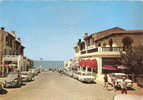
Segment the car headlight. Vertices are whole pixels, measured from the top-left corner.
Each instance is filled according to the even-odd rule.
[[[14,82],[17,82],[19,80],[15,79]]]

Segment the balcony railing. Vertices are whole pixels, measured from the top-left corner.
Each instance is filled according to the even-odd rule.
[[[98,52],[98,48],[94,48],[94,49],[87,50],[87,54],[88,53]]]
[[[90,49],[82,51],[81,50],[81,54],[91,53],[98,52],[119,52],[123,51],[123,48],[121,47],[111,47],[113,48],[109,47],[100,47],[96,48]]]
[[[123,51],[123,48],[121,47],[111,47],[113,48],[109,47],[102,47],[102,52],[110,51],[113,52],[111,51],[115,52],[119,52]]]
[[[81,54],[86,54],[86,51],[81,51]]]

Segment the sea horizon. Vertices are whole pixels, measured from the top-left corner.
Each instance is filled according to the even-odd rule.
[[[34,60],[34,67],[48,68],[63,68],[64,66],[64,61],[60,60]]]

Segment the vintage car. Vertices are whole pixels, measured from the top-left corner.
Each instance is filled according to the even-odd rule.
[[[123,80],[123,77],[127,78],[125,80],[127,84],[127,87],[130,88],[133,86],[133,81],[129,79],[127,74],[123,73],[111,73],[108,75],[108,79],[109,85],[110,83],[113,87],[115,84],[115,87],[121,88],[121,84]]]
[[[37,76],[40,72],[40,68],[32,68],[34,69],[29,69],[29,71],[34,75],[32,76]]]
[[[4,87],[8,88],[11,87],[20,87],[22,85],[22,81],[21,74],[18,72],[10,72],[6,78],[4,85]]]
[[[143,87],[143,75],[138,75],[136,78],[137,85],[141,87]]]
[[[69,69],[65,69],[63,70],[65,75],[72,77],[73,75],[73,71]]]
[[[73,72],[73,77],[74,79],[78,79],[80,72],[76,71]]]
[[[0,91],[3,90],[3,84],[4,83],[0,82]]]
[[[78,76],[78,80],[82,82],[86,82],[90,83],[95,81],[95,77],[91,74],[93,73],[87,72],[80,72],[80,74]]]
[[[22,81],[25,82],[32,81],[33,76],[31,72],[29,71],[23,71],[25,72],[21,72]]]

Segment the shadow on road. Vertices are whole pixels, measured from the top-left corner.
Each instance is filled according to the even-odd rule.
[[[25,84],[27,83],[22,83],[20,87],[27,85]]]
[[[90,84],[96,84],[96,82],[83,82],[81,83]]]
[[[3,89],[1,90],[0,91],[0,95],[3,95],[8,93],[8,91],[4,89]]]
[[[128,88],[128,90],[136,91],[135,90],[137,89],[133,88]]]

